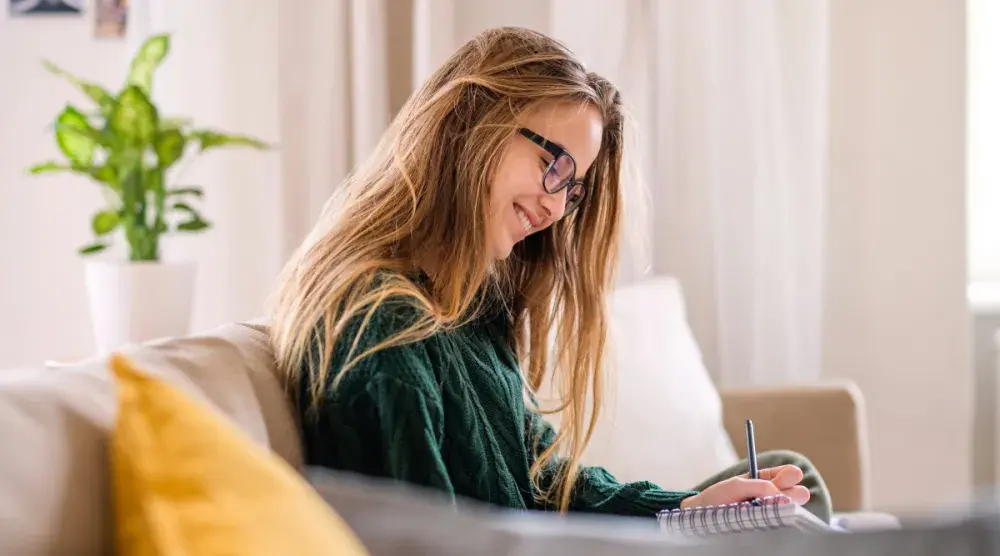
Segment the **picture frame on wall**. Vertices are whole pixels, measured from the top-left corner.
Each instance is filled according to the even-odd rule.
[[[14,16],[49,15],[53,14],[72,15],[78,15],[82,13],[85,0],[8,0],[9,13]]]
[[[126,34],[128,15],[129,0],[96,0],[96,12],[94,26],[95,36],[99,38],[123,38]]]

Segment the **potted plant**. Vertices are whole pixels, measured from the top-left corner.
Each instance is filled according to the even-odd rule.
[[[171,183],[171,169],[182,159],[222,147],[269,148],[263,141],[246,136],[197,127],[187,118],[163,117],[151,97],[153,74],[169,53],[169,35],[153,35],[142,45],[131,62],[125,83],[117,93],[74,76],[46,60],[43,65],[51,72],[77,86],[94,104],[85,110],[69,104],[59,113],[54,126],[55,140],[65,160],[49,161],[30,167],[30,174],[69,172],[89,178],[100,187],[106,203],[90,218],[94,239],[79,249],[81,255],[90,257],[107,249],[117,234],[125,239],[128,260],[89,260],[85,272],[97,350],[104,354],[121,345],[160,337],[182,335],[188,332],[194,289],[195,267],[193,263],[169,263],[161,260],[161,238],[168,233],[202,233],[212,225],[195,206],[204,194],[201,187]]]

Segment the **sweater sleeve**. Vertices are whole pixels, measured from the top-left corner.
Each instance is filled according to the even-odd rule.
[[[569,511],[648,517],[654,516],[661,510],[678,508],[683,499],[695,495],[697,491],[668,491],[648,481],[620,483],[612,474],[602,467],[590,466],[581,466],[570,500]],[[555,430],[536,412],[527,411],[528,436],[528,453],[534,457],[553,443],[555,438]],[[542,486],[548,488],[557,471],[557,466],[565,464],[565,459],[558,459],[542,474]],[[542,507],[538,509],[553,509],[546,507]]]

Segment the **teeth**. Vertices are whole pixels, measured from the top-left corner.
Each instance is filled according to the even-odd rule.
[[[524,212],[520,208],[515,206],[515,210],[522,224],[525,233],[530,233],[532,226],[530,221]]]

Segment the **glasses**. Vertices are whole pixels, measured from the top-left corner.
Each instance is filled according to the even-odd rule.
[[[563,217],[569,214],[579,207],[586,195],[584,181],[575,179],[576,171],[576,163],[572,156],[561,146],[526,128],[520,128],[519,132],[525,137],[552,155],[552,161],[549,162],[542,179],[543,189],[550,194],[556,194],[564,189],[568,189]]]

